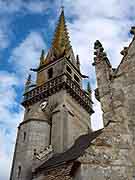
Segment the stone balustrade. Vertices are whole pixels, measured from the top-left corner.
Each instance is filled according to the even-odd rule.
[[[81,88],[79,84],[74,81],[66,74],[61,74],[61,75],[47,82],[42,85],[35,88],[24,94],[24,99],[22,103],[23,106],[25,107],[30,105],[40,100],[41,99],[46,98],[51,95],[62,89],[68,90],[66,91],[79,102],[87,111],[91,113],[93,112],[92,107],[92,102],[90,98],[86,92]]]

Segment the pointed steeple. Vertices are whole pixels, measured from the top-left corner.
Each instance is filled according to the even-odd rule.
[[[53,40],[52,47],[54,51],[54,55],[59,58],[59,56],[63,56],[64,55],[68,52],[71,47],[68,34],[67,28],[65,22],[64,10],[62,7],[62,10],[59,20],[58,24],[56,28],[55,35]]]
[[[87,84],[87,92],[90,97],[91,95],[91,89],[89,81]]]
[[[63,7],[59,18],[58,24],[55,31],[53,41],[52,40],[52,45],[45,60],[45,64],[47,64],[51,61],[57,60],[58,59],[64,57],[64,56],[69,58],[70,56],[73,62],[75,60],[72,48],[70,44],[70,43],[67,27],[65,22],[64,9]]]

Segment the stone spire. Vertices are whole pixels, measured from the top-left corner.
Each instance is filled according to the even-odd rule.
[[[44,60],[45,54],[44,50],[42,50],[40,58],[40,66],[44,65]]]
[[[63,7],[59,18],[58,24],[55,31],[54,36],[51,47],[49,51],[45,60],[45,64],[47,64],[51,62],[52,61],[56,60],[60,58],[65,57],[69,58],[69,57],[73,60],[71,61],[75,60],[74,57],[73,51],[71,46],[70,43],[67,27],[65,22],[64,9]]]
[[[90,82],[88,82],[87,85],[87,92],[90,97],[91,97],[91,91]]]

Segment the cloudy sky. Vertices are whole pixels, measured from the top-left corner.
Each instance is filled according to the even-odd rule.
[[[53,35],[60,11],[61,4],[65,6],[65,14],[73,48],[75,53],[80,55],[81,65],[82,72],[89,75],[92,89],[95,89],[96,85],[94,67],[92,67],[93,57],[93,45],[95,40],[99,39],[102,43],[113,66],[116,67],[120,62],[122,57],[121,57],[120,52],[126,44],[127,46],[132,38],[129,32],[131,26],[135,25],[135,0],[89,0],[82,1],[82,0],[25,0],[0,0],[0,180],[8,180],[11,164],[16,135],[16,130],[19,123],[23,118],[24,109],[20,104],[22,98],[24,81],[26,80],[30,68],[36,67],[39,61],[39,57],[42,49],[46,51],[50,46]],[[94,108],[96,112],[92,117],[92,125],[96,128],[101,127],[101,114],[100,107],[97,101],[95,101]]]

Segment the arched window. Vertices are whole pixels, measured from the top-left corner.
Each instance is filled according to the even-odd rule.
[[[66,70],[71,74],[72,74],[72,71],[70,67],[68,66],[66,66]]]
[[[24,132],[23,135],[23,141],[27,140],[26,139],[26,132]]]
[[[51,69],[48,69],[48,79],[52,78],[53,76],[53,68],[49,68]]]
[[[74,73],[74,78],[76,82],[80,83],[80,81],[78,77],[78,75],[77,77]]]

